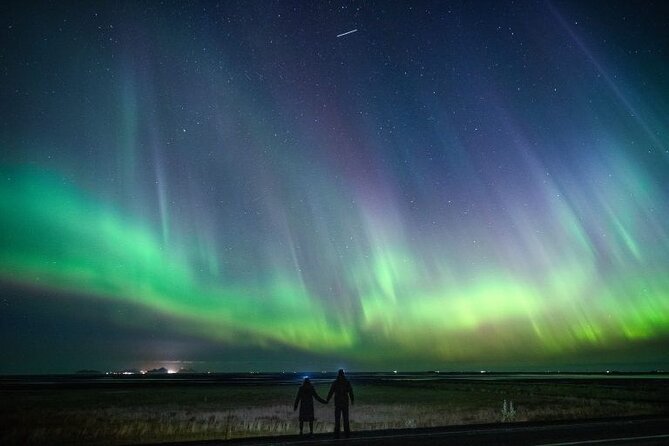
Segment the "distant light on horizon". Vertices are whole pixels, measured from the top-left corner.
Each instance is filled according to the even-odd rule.
[[[573,370],[666,369],[669,365],[669,101],[665,4],[645,2],[642,15],[634,2],[615,2],[607,12],[594,2],[524,2],[524,7],[452,7],[447,1],[409,10],[405,2],[384,2],[384,8],[302,8],[296,14],[288,2],[261,2],[260,9],[229,1],[204,11],[195,1],[154,7],[149,15],[133,2],[59,2],[56,15],[50,2],[13,2],[4,27],[0,113],[0,371],[114,370],[113,375],[139,367],[151,373],[286,371],[286,375],[322,370],[391,371],[435,370],[492,373],[520,368]]]

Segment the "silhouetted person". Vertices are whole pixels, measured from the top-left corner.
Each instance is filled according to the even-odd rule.
[[[328,403],[334,393],[335,409],[335,438],[339,438],[340,432],[340,420],[343,416],[344,431],[345,437],[349,437],[350,433],[349,416],[349,396],[350,398],[350,404],[353,405],[354,401],[354,396],[350,382],[346,378],[343,369],[339,369],[337,378],[332,384],[327,397]]]
[[[294,410],[297,410],[299,404],[300,408],[299,415],[299,432],[301,436],[303,433],[303,423],[308,420],[309,423],[310,435],[313,434],[314,408],[313,398],[316,398],[321,403],[326,404],[326,401],[317,394],[315,389],[310,382],[310,378],[305,378],[303,383],[298,390],[294,405]]]

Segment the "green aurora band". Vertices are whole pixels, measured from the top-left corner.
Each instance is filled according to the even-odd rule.
[[[327,318],[328,306],[301,283],[286,277],[274,277],[262,286],[239,283],[219,283],[200,279],[183,252],[165,249],[157,233],[91,198],[63,178],[32,168],[5,169],[0,194],[1,235],[0,272],[5,280],[42,288],[128,301],[183,321],[180,327],[198,335],[228,343],[269,347],[278,344],[321,353],[336,353],[356,358],[408,358],[450,362],[459,360],[551,357],[592,349],[605,349],[669,335],[669,278],[661,269],[653,270],[655,248],[646,250],[637,243],[634,209],[611,210],[605,219],[614,236],[612,252],[619,254],[618,267],[604,275],[598,271],[595,254],[586,235],[565,206],[556,206],[557,228],[569,248],[562,251],[559,261],[554,260],[556,246],[534,247],[545,255],[549,264],[531,277],[502,264],[468,278],[459,278],[449,272],[451,260],[446,252],[438,262],[440,279],[426,286],[425,261],[381,232],[375,235],[368,263],[351,270],[348,286],[359,291],[360,314],[349,314],[339,319]],[[636,192],[651,197],[653,192],[639,187]]]
[[[665,368],[669,363],[669,85],[663,5],[614,2],[604,8],[591,2],[490,2],[473,8],[466,2],[362,2],[337,9],[329,2],[225,2],[217,3],[136,1],[130,2],[8,2],[0,47],[0,333],[4,355],[0,372],[136,366],[175,360],[204,361],[228,370],[353,367],[371,369],[552,368],[612,365],[632,369]],[[337,39],[340,32],[355,28],[359,31]]]

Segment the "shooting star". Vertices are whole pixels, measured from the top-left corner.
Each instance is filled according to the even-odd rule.
[[[357,32],[357,29],[353,29],[353,30],[348,31],[337,35],[336,37],[338,38],[344,36],[345,36],[352,33]]]

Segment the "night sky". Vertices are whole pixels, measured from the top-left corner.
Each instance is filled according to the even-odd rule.
[[[442,369],[651,370],[669,367],[669,24],[663,2],[317,2],[267,1],[247,2],[15,2],[0,7],[0,373],[37,373],[160,367],[228,371]]]

